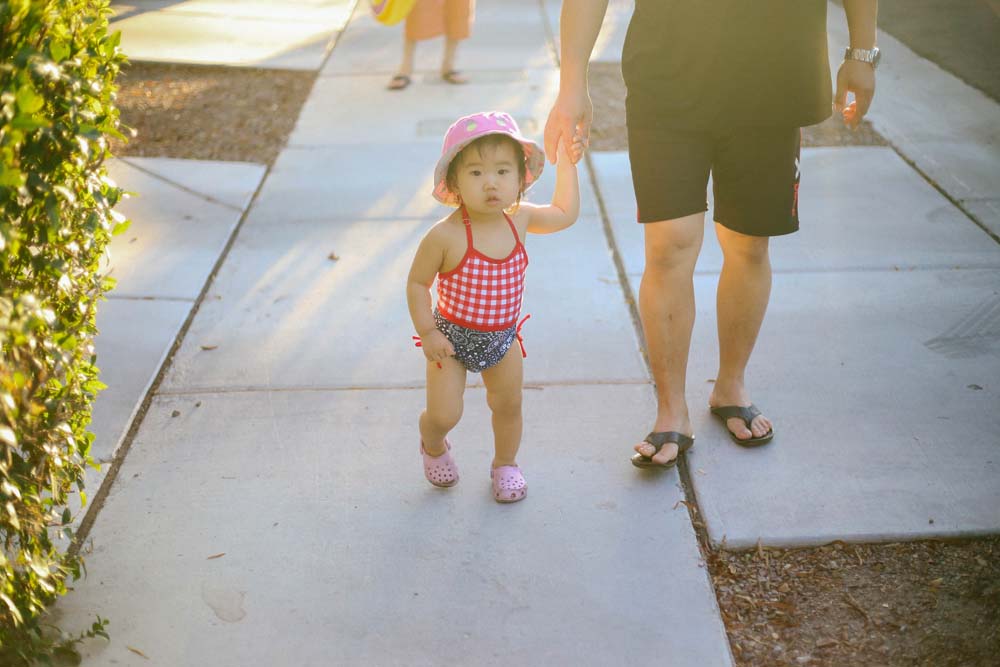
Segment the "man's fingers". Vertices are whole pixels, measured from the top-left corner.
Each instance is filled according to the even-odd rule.
[[[546,157],[550,163],[555,163],[555,158],[559,135],[559,130],[557,127],[557,122],[555,119],[556,111],[554,107],[550,112],[545,125],[543,136],[544,149]]]
[[[571,128],[572,124],[555,108],[553,108],[546,123],[544,134],[544,145],[546,157],[551,164],[555,164],[557,159],[559,143],[563,138],[572,135]]]
[[[576,136],[585,141],[589,142],[589,140],[592,122],[592,118],[590,114],[586,114],[577,124],[576,132]]]
[[[856,117],[858,123],[867,114],[873,98],[873,91],[869,90],[863,90],[861,91],[854,91],[857,106]]]
[[[846,85],[841,81],[841,77],[838,76],[837,87],[834,98],[834,107],[837,112],[843,112],[847,104],[847,95],[848,91]]]

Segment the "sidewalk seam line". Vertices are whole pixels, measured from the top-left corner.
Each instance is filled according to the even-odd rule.
[[[244,210],[239,207],[215,198],[210,195],[204,194],[162,175],[155,172],[148,168],[135,163],[132,159],[139,156],[115,156],[116,159],[127,164],[131,167],[161,181],[208,202],[219,205],[242,214]],[[253,164],[260,165],[260,163],[239,163],[242,164]]]
[[[169,389],[157,392],[156,396],[180,396],[214,394],[259,393],[341,392],[346,391],[401,391],[422,390],[426,388],[426,384],[412,384],[384,385],[364,385],[320,386],[314,385],[269,387],[260,385],[196,387]],[[523,385],[524,390],[543,390],[547,388],[616,386],[630,387],[652,384],[649,379],[623,380],[602,381],[530,382]],[[477,389],[486,387],[482,382],[467,383],[467,388]]]
[[[108,294],[105,298],[109,301],[158,301],[195,303],[197,297],[182,297],[162,296],[140,295],[118,295]]]
[[[994,232],[974,214],[964,206],[961,200],[953,196],[939,184],[912,159],[904,153],[902,149],[893,142],[889,142],[889,145],[898,156],[924,179],[927,183],[944,197],[968,218],[975,225],[979,228],[996,243],[1000,245],[1000,235]]]

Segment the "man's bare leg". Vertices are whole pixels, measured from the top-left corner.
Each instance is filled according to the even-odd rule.
[[[644,224],[646,264],[640,287],[639,308],[657,394],[657,415],[653,431],[672,431],[689,434],[692,430],[685,396],[687,364],[695,312],[693,274],[703,237],[705,213],[698,213],[686,217]],[[634,450],[658,463],[666,463],[677,456],[677,445],[669,442],[653,457],[654,449],[650,444],[638,443]]]
[[[745,386],[745,371],[755,344],[768,304],[771,285],[771,268],[769,258],[769,238],[744,235],[726,228],[716,222],[716,232],[725,257],[717,293],[717,314],[720,356],[719,370],[709,402],[714,407],[729,405],[748,406],[751,402]],[[764,436],[773,426],[767,417],[761,415],[754,419],[749,430],[740,418],[727,419],[727,427],[740,439]]]

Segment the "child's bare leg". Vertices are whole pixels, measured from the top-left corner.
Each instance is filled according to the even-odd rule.
[[[491,467],[514,465],[522,436],[522,394],[523,372],[522,357],[519,346],[515,342],[500,363],[482,372],[482,376],[487,392],[487,402],[491,410],[495,442],[495,456]]]
[[[403,57],[399,68],[397,74],[408,76],[412,75],[414,64],[414,60],[416,45],[415,41],[404,38]]]
[[[450,83],[462,84],[467,82],[466,77],[458,73],[455,69],[455,58],[459,42],[458,40],[446,37],[442,60],[441,71],[442,76],[446,77]]]
[[[427,381],[426,385],[427,407],[421,414],[419,420],[419,429],[425,451],[432,456],[440,456],[446,452],[445,437],[459,423],[463,410],[463,396],[466,379],[466,368],[452,356],[441,361],[441,368],[434,362],[427,362]]]

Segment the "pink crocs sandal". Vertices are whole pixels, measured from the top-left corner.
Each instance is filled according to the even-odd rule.
[[[501,466],[491,470],[492,487],[495,500],[501,503],[511,503],[519,501],[526,497],[527,489],[527,484],[518,466]]]
[[[435,486],[445,488],[453,486],[459,481],[458,469],[450,454],[451,444],[445,439],[447,449],[445,453],[436,457],[429,455],[424,448],[423,441],[420,442],[420,451],[422,455],[425,476],[430,483]]]

